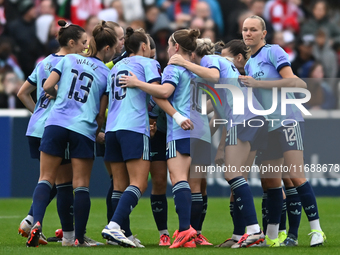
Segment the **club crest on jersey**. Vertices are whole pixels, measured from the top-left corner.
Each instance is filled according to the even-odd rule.
[[[44,67],[44,70],[51,72],[52,71],[52,67],[51,63],[46,63]]]

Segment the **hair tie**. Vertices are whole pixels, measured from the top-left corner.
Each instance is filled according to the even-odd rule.
[[[65,22],[67,23],[63,26],[61,27],[65,29],[66,28],[70,26],[72,24]]]

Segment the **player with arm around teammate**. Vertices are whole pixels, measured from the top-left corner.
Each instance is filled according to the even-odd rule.
[[[233,166],[236,171],[227,171],[224,176],[230,185],[235,198],[236,204],[239,209],[239,213],[245,221],[247,228],[247,233],[242,236],[239,241],[232,246],[232,248],[248,247],[263,242],[264,236],[258,224],[252,196],[249,186],[242,176],[241,168],[252,164],[254,158],[257,150],[262,148],[265,144],[266,134],[265,135],[266,122],[264,117],[251,113],[248,107],[244,106],[244,114],[234,114],[233,111],[235,106],[233,100],[229,95],[228,89],[223,88],[216,88],[216,92],[220,96],[222,103],[214,105],[214,108],[222,119],[228,120],[226,127],[228,134],[225,144],[225,166]],[[212,83],[227,84],[235,86],[242,91],[246,102],[248,98],[247,88],[241,83],[238,80],[239,73],[235,66],[229,61],[217,55],[207,55],[208,51],[206,49],[201,51],[195,51],[195,63],[191,63],[176,55],[171,58],[169,63],[177,64],[185,67],[192,71],[197,75]],[[251,94],[254,105],[257,109],[261,109],[261,106],[255,98]],[[251,127],[250,122],[256,123],[256,127]],[[243,122],[247,124],[238,124]]]
[[[286,106],[287,110],[286,115],[281,115],[281,89],[285,87],[295,87],[306,88],[306,84],[302,80],[295,76],[291,69],[287,54],[277,45],[267,45],[265,42],[266,30],[264,20],[257,16],[251,16],[244,21],[242,31],[243,39],[246,45],[250,47],[252,55],[245,67],[246,76],[240,76],[240,80],[248,86],[254,88],[254,92],[257,98],[266,110],[272,107],[272,88],[277,88],[277,108],[273,113],[268,115],[269,119],[279,119],[268,126],[268,145],[266,150],[262,152],[261,159],[263,165],[272,166],[279,166],[283,165],[300,167],[304,165],[303,154],[303,147],[304,121],[301,113],[297,106],[291,104]],[[289,175],[300,197],[302,205],[308,218],[311,229],[311,236],[310,247],[321,245],[325,242],[326,237],[320,226],[319,218],[316,200],[312,187],[306,179],[303,172],[290,172]],[[268,189],[268,209],[270,216],[268,223],[266,241],[270,244],[277,246],[278,226],[282,209],[283,198],[281,188],[281,176],[276,176],[268,180],[265,185]],[[290,92],[286,94],[289,99],[295,99],[294,94]]]
[[[49,76],[53,68],[62,60],[65,55],[75,53],[80,53],[84,51],[86,47],[86,34],[84,29],[76,25],[71,25],[60,19],[58,23],[61,27],[58,33],[58,41],[61,47],[57,53],[49,55],[43,61],[39,63],[18,92],[18,96],[28,109],[33,113],[29,122],[26,135],[28,138],[31,157],[40,160],[40,154],[39,147],[44,130],[45,122],[54,103],[54,100],[49,98],[43,89],[44,83]],[[71,162],[65,155],[58,169],[58,174],[56,180],[56,187],[53,187],[50,194],[50,202],[54,197],[57,192],[57,207],[64,235],[62,243],[63,246],[73,245],[73,239],[74,235],[72,210],[73,202],[72,173]],[[20,223],[19,232],[23,237],[28,237],[30,231],[33,225],[33,203],[29,212],[25,219]],[[38,100],[35,105],[30,93],[36,90]],[[40,235],[39,244],[47,244],[43,234]]]
[[[113,194],[116,198],[116,207],[112,218],[108,225],[102,230],[102,236],[106,239],[114,241],[123,246],[134,247],[143,247],[137,239],[131,235],[125,235],[122,230],[126,230],[129,225],[129,215],[134,207],[136,206],[140,197],[147,187],[147,181],[150,167],[149,154],[149,141],[150,129],[147,105],[149,101],[149,97],[144,91],[136,89],[124,88],[119,84],[119,77],[123,75],[127,75],[131,72],[135,72],[139,79],[150,83],[151,87],[159,83],[161,79],[160,70],[160,65],[156,60],[150,59],[150,43],[148,38],[144,31],[140,30],[135,31],[131,28],[127,28],[125,40],[125,48],[129,56],[116,63],[112,69],[107,79],[107,91],[109,94],[109,108],[105,138],[106,145],[105,160],[110,162],[113,177],[114,187]]]
[[[109,70],[102,61],[107,62],[114,56],[117,40],[115,32],[102,21],[93,31],[93,38],[91,39],[87,56],[71,54],[64,57],[53,70],[43,87],[48,94],[56,96],[56,100],[46,121],[45,128],[40,147],[41,154],[40,177],[33,196],[34,224],[27,241],[27,246],[37,246],[42,226],[41,224],[49,198],[48,194],[55,181],[58,167],[61,162],[65,149],[68,143],[73,172],[74,203],[73,207],[75,222],[75,246],[91,246],[83,239],[90,208],[89,183],[94,156],[94,141],[104,118],[105,110],[104,106],[108,98],[104,95],[106,87],[106,80]],[[54,87],[58,83],[58,92]]]
[[[129,76],[123,76],[119,81],[129,87],[136,87],[141,89],[153,96],[155,101],[167,114],[167,163],[170,174],[170,178],[173,186],[172,190],[179,219],[179,228],[174,235],[176,238],[170,248],[178,248],[184,245],[190,240],[196,236],[196,230],[191,227],[190,223],[191,201],[191,191],[188,182],[188,176],[191,162],[190,147],[190,139],[191,135],[190,131],[185,131],[192,128],[190,119],[190,82],[194,77],[191,72],[182,67],[172,65],[168,65],[164,70],[162,77],[162,86],[153,86],[137,79],[135,75]],[[191,53],[196,49],[196,40],[199,34],[198,30],[188,30],[184,29],[177,31],[171,35],[168,41],[168,53],[170,57],[176,53],[180,54],[189,62]]]

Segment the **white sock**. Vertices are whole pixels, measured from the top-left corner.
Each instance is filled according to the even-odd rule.
[[[122,229],[119,227],[121,226],[116,223],[117,222],[110,221],[109,225],[108,223],[108,228],[111,229]]]
[[[233,234],[231,238],[232,239],[238,241],[241,239],[242,235],[237,235]]]
[[[30,222],[32,225],[34,220],[33,216],[29,215],[28,214],[25,218],[25,220]]]
[[[259,224],[253,224],[255,225],[250,225],[246,227],[247,229],[247,234],[250,234],[248,235],[258,233],[260,232],[260,228]]]
[[[162,236],[164,234],[170,236],[168,230],[166,229],[164,230],[159,231],[160,236]]]
[[[268,238],[273,240],[278,238],[279,224],[279,223],[277,224],[268,224],[267,227],[266,236],[267,234]]]
[[[310,224],[311,229],[313,230],[317,230],[322,231],[320,224],[319,219],[317,219],[309,222]]]
[[[201,229],[200,231],[197,231],[197,233],[198,235],[202,233]]]
[[[284,232],[286,234],[287,234],[286,229],[284,230],[279,230],[279,233]]]
[[[131,235],[128,237],[126,238],[129,239],[131,241],[133,241],[134,237],[135,236]]]
[[[75,234],[75,232],[73,231],[63,231],[63,237],[66,239],[70,240],[74,240]]]

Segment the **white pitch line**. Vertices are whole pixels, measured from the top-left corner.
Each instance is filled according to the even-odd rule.
[[[0,216],[0,219],[8,219],[15,218],[19,218],[22,216]]]

